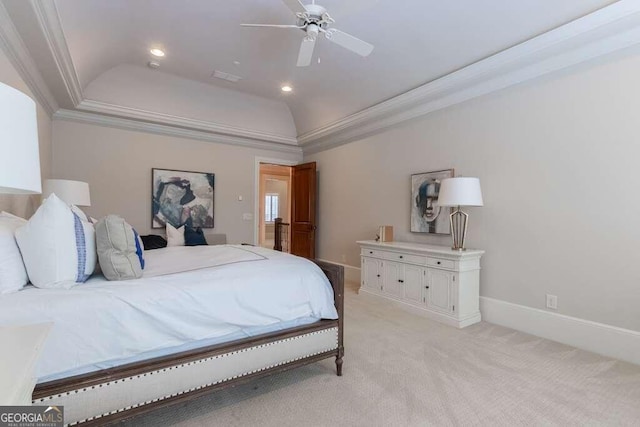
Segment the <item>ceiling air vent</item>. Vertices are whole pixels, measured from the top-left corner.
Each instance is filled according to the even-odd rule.
[[[239,76],[235,75],[216,70],[212,73],[211,77],[212,77],[224,80],[235,83],[243,79]]]

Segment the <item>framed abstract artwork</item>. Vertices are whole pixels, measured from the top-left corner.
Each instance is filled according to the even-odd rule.
[[[152,172],[152,228],[164,228],[168,223],[177,228],[186,225],[195,228],[214,228],[214,203],[215,175],[211,173],[195,172],[175,170],[158,169],[154,168]]]
[[[455,175],[453,169],[444,170],[415,174],[411,175],[411,232],[437,234],[450,234],[450,228],[449,217],[450,209],[438,207],[437,203],[440,187],[440,182],[446,178],[451,178]]]

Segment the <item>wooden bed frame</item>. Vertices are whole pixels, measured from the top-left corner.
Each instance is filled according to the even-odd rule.
[[[335,320],[323,320],[307,325],[161,357],[40,384],[36,386],[32,397],[34,405],[65,405],[65,423],[82,426],[111,424],[163,407],[199,397],[213,391],[329,358],[335,357],[337,375],[341,376],[344,351],[343,340],[344,296],[344,272],[342,266],[320,261],[314,261],[325,273],[333,287],[335,303],[339,318]],[[177,389],[183,381],[192,381],[187,385]],[[213,372],[212,376],[202,377],[204,372]],[[260,360],[264,354],[265,362]]]

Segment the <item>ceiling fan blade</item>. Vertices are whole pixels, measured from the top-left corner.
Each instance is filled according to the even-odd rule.
[[[302,67],[309,66],[312,60],[313,53],[316,41],[316,38],[311,38],[305,37],[302,41],[300,48],[297,64],[298,67]]]
[[[298,0],[282,0],[285,4],[293,13],[297,15],[306,13],[307,11],[304,5]]]
[[[325,32],[326,38],[331,41],[347,49],[364,57],[368,56],[373,50],[374,46],[355,37],[336,29],[330,29]]]
[[[246,27],[262,27],[283,28],[293,28],[300,29],[305,27],[294,25],[286,25],[266,24],[241,24],[241,26]]]

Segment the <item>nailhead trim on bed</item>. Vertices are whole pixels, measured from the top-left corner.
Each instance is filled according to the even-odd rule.
[[[279,343],[283,343],[299,339],[308,336],[327,333],[334,333],[337,341],[338,335],[338,328],[331,328],[285,339],[244,349],[218,355],[157,370],[100,384],[55,395],[44,397],[31,402],[35,404],[42,403],[57,398],[88,391],[110,385],[132,380],[154,374],[168,371],[202,363],[208,361],[271,346]],[[329,348],[324,350],[278,363],[220,380],[209,383],[183,391],[129,406],[93,417],[92,417],[69,424],[71,426],[103,417],[169,398],[197,390],[234,379],[283,365],[330,351],[336,348]]]

